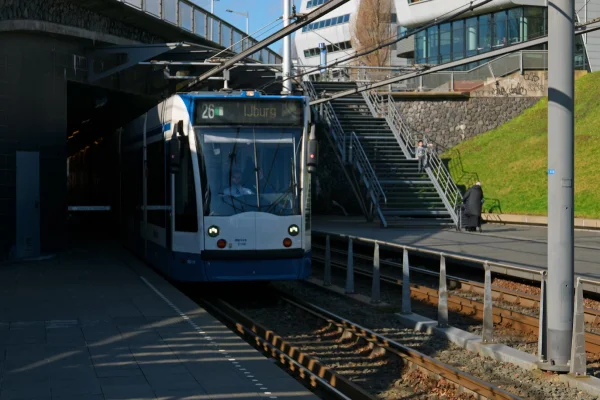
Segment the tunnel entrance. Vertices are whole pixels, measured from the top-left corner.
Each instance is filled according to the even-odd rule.
[[[120,185],[120,171],[118,128],[130,121],[161,101],[158,97],[143,96],[108,90],[100,87],[70,82],[67,86],[67,119],[67,150],[66,171],[68,211],[67,216],[67,243],[71,246],[82,240],[119,239]]]

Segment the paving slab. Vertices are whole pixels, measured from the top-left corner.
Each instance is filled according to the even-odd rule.
[[[281,398],[295,398],[296,394],[312,399],[318,398],[267,359],[139,260],[112,242],[89,243],[85,248],[73,249],[49,260],[8,264],[0,269],[0,400],[49,399],[55,400],[146,399],[166,398],[231,399],[258,398],[265,395],[270,380],[285,381],[288,389],[281,391]],[[244,373],[252,369],[252,377]]]

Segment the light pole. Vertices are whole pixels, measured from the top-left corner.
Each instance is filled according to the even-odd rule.
[[[547,361],[539,366],[543,370],[568,372],[570,359],[573,330],[574,290],[574,104],[574,34],[574,0],[549,0],[548,5],[548,56],[549,61],[548,84],[548,237],[547,245],[548,279],[547,289],[548,293],[547,318]]]
[[[246,35],[248,35],[249,31],[249,13],[247,12],[240,12],[227,9],[226,12],[228,12],[238,14],[246,17]]]
[[[216,1],[220,1],[218,0],[211,0],[211,14],[214,14],[214,2]]]
[[[282,68],[283,76],[283,81],[282,94],[292,95],[292,81],[290,80],[291,70],[291,35],[288,35],[283,38],[283,64]],[[289,25],[290,21],[290,0],[283,0],[283,26],[285,27]]]

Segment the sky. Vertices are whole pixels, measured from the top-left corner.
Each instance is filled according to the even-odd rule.
[[[246,17],[244,16],[227,12],[225,10],[230,9],[234,11],[249,12],[249,34],[254,37],[260,40],[275,32],[283,27],[282,19],[255,35],[253,33],[274,21],[283,14],[283,0],[214,0],[214,13],[220,18],[235,26],[244,32],[246,25]],[[194,0],[196,4],[210,11],[211,4],[210,0]],[[281,40],[268,46],[281,54],[282,47]],[[299,13],[301,0],[293,0]]]

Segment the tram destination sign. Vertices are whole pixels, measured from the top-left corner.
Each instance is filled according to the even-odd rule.
[[[242,99],[213,99],[203,98],[195,100],[195,125],[267,125],[290,126],[302,126],[304,122],[303,102],[301,100],[281,99],[254,99],[250,100]]]

